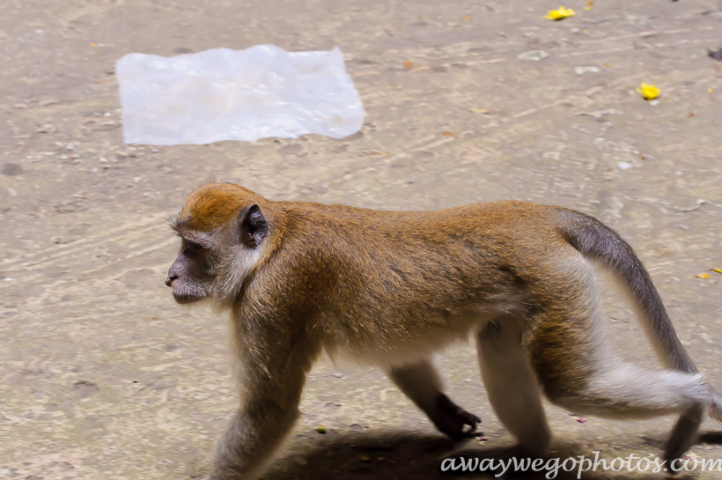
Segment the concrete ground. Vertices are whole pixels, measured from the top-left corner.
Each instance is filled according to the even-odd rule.
[[[226,320],[202,308],[187,310],[176,305],[162,281],[178,245],[166,223],[191,188],[209,177],[236,181],[270,198],[310,200],[386,209],[434,209],[488,200],[516,199],[562,205],[594,214],[627,237],[648,267],[689,350],[711,382],[722,389],[722,276],[709,269],[722,267],[722,65],[706,53],[722,46],[722,0],[598,0],[589,11],[584,0],[569,1],[577,16],[556,23],[541,17],[558,1],[381,1],[309,0],[158,2],[154,0],[43,1],[4,0],[0,17],[0,461],[0,479],[186,479],[202,477],[208,466],[211,450],[236,402],[226,354]],[[300,139],[157,148],[123,145],[114,61],[130,51],[167,55],[222,46],[240,49],[265,42],[293,50],[341,49],[368,113],[362,132],[340,141],[311,135]],[[323,360],[311,375],[301,404],[302,418],[266,478],[277,480],[302,478],[451,478],[439,472],[440,458],[453,448],[379,371]],[[618,422],[589,418],[583,423],[559,408],[547,408],[555,437],[552,455],[567,457],[600,451],[603,458],[656,455],[674,419]],[[463,344],[438,357],[452,398],[484,419],[485,446],[474,440],[460,448],[478,452],[512,443],[491,410],[480,382],[472,345]],[[627,306],[610,294],[607,314],[619,351],[628,358],[652,365],[650,350]],[[657,104],[646,103],[634,89],[642,82],[655,84],[663,91]],[[697,458],[722,459],[722,446],[701,444],[691,450]],[[653,473],[597,472],[583,478],[659,478]],[[695,472],[683,478],[717,479],[721,473]],[[703,430],[721,429],[708,420]]]

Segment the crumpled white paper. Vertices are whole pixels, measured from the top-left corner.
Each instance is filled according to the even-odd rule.
[[[158,145],[203,144],[226,140],[254,141],[266,137],[294,138],[306,134],[318,134],[340,139],[360,131],[365,114],[359,94],[348,74],[339,48],[328,51],[288,52],[274,45],[257,45],[241,51],[220,48],[170,57],[134,53],[123,56],[116,64],[123,114],[123,135],[125,143]]]

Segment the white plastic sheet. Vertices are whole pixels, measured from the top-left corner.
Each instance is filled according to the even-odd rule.
[[[226,140],[254,141],[266,137],[294,138],[311,133],[341,138],[360,131],[365,114],[358,92],[348,74],[339,47],[329,51],[289,52],[272,45],[258,45],[241,51],[221,48],[170,57],[134,53],[123,56],[116,64],[123,114],[123,136],[126,143],[158,145],[203,144]]]

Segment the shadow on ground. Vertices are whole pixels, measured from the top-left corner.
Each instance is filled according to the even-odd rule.
[[[376,478],[385,480],[398,479],[467,479],[471,478],[488,479],[496,478],[492,472],[477,471],[464,473],[460,472],[441,471],[442,461],[447,458],[457,459],[462,457],[474,464],[488,463],[492,459],[497,460],[503,458],[508,448],[487,448],[477,444],[476,438],[460,445],[442,437],[401,433],[396,434],[380,433],[376,434],[341,434],[321,445],[308,449],[301,456],[289,455],[294,459],[272,469],[264,478],[268,480],[312,479],[335,479]],[[521,480],[542,480],[548,478],[563,480],[581,479],[588,480],[616,479],[621,480],[629,478],[648,480],[667,478],[686,480],[697,478],[693,475],[683,475],[668,477],[661,473],[634,473],[605,471],[585,472],[578,478],[576,471],[564,472],[561,468],[557,476],[546,477],[548,470],[519,472],[512,477]],[[590,457],[589,452],[582,446],[563,446],[554,449],[552,454],[543,458],[544,464],[553,464],[557,458],[560,464],[567,458]],[[612,454],[600,456],[609,462],[614,458]]]

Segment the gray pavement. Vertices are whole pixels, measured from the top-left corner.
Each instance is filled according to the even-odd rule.
[[[226,351],[226,320],[202,308],[187,310],[175,305],[162,281],[178,242],[165,223],[192,187],[210,178],[236,181],[270,198],[309,200],[397,210],[434,209],[488,200],[517,199],[567,206],[595,215],[625,235],[646,263],[692,356],[712,383],[722,389],[722,276],[709,270],[722,267],[722,63],[708,57],[706,49],[722,47],[722,0],[598,0],[590,11],[584,1],[567,2],[578,15],[556,23],[541,17],[559,1],[366,1],[160,2],[152,0],[46,1],[3,0],[0,25],[0,480],[199,479],[208,467],[211,450],[236,402]],[[223,46],[240,49],[267,42],[293,51],[341,48],[369,116],[360,134],[339,141],[312,135],[301,139],[155,148],[123,145],[114,62],[129,51],[166,55]],[[440,458],[453,448],[380,372],[324,359],[312,373],[301,404],[302,418],[266,478],[453,478],[439,472]],[[622,423],[590,418],[583,424],[563,410],[547,408],[555,437],[552,454],[562,457],[600,451],[603,457],[656,455],[674,418]],[[474,440],[460,448],[480,452],[512,443],[488,406],[471,344],[463,344],[439,356],[452,398],[484,419],[485,446]],[[607,313],[617,347],[628,358],[652,365],[655,361],[628,307],[610,292]],[[643,101],[634,89],[643,81],[662,88],[658,104]],[[691,450],[700,458],[722,458],[722,446],[701,444]],[[596,472],[584,478],[655,478],[659,475]],[[684,478],[717,479],[721,473],[696,472]],[[540,50],[549,56],[537,61],[525,59]],[[709,419],[703,429],[721,429]]]

